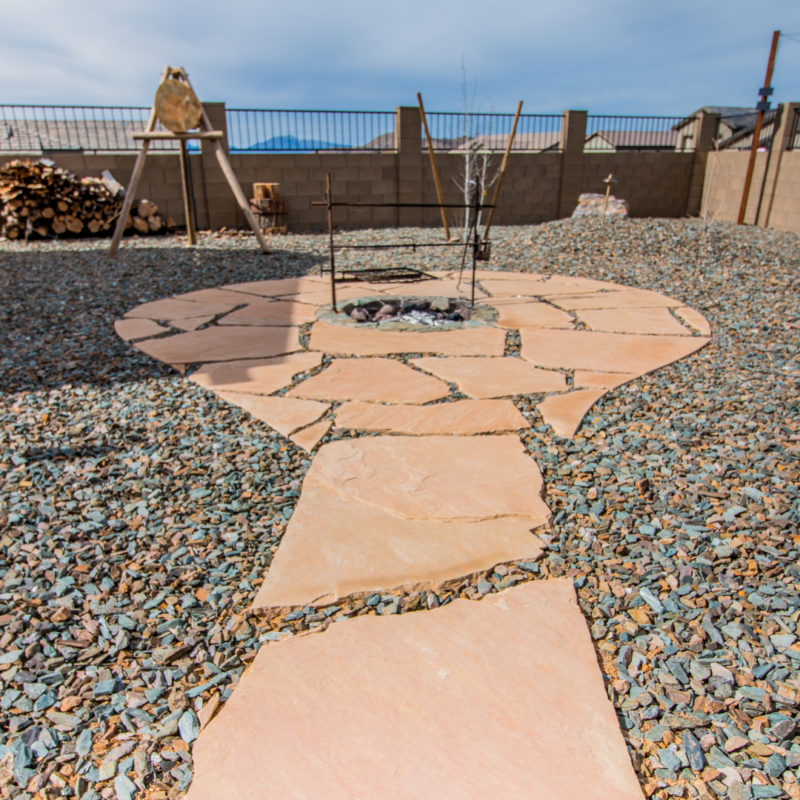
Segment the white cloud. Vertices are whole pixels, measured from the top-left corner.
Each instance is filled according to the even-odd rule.
[[[800,31],[800,13],[790,0],[762,0],[754,26],[751,0],[677,0],[669,4],[626,0],[546,0],[506,0],[494,4],[481,0],[408,0],[401,4],[381,4],[364,0],[281,0],[240,0],[161,3],[147,0],[130,3],[90,0],[68,5],[56,0],[29,0],[24,4],[3,0],[4,46],[0,51],[0,68],[4,77],[2,102],[70,104],[150,105],[164,62],[186,67],[202,99],[223,100],[233,107],[390,109],[399,104],[412,104],[421,90],[430,109],[459,110],[462,56],[470,75],[478,78],[477,97],[481,107],[512,111],[519,98],[529,113],[559,111],[564,107],[589,108],[595,113],[681,114],[704,104],[752,104],[762,79],[772,26]],[[784,42],[775,76],[777,100],[800,99],[800,44]]]

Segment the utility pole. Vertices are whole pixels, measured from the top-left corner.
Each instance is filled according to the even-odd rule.
[[[743,225],[748,201],[764,117],[765,111],[769,109],[770,103],[768,99],[774,89],[770,86],[778,44],[780,37],[780,31],[774,31],[771,46],[764,85],[759,91],[760,101],[757,105],[757,112],[756,121],[753,133],[753,139],[738,217],[737,224]]]

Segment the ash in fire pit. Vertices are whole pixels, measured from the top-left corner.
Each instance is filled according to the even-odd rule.
[[[362,323],[394,321],[419,325],[425,325],[437,327],[452,322],[461,322],[470,318],[470,309],[461,302],[448,298],[419,298],[407,300],[398,299],[374,300],[361,305],[349,304],[341,310],[357,322]]]
[[[420,331],[425,330],[449,330],[466,326],[481,326],[493,323],[497,317],[495,309],[485,306],[470,307],[467,301],[448,297],[374,296],[352,300],[340,307],[338,315],[328,306],[323,307],[318,314],[319,319],[329,323],[351,327],[363,327],[390,330]]]

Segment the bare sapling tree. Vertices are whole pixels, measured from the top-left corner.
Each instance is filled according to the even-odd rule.
[[[484,201],[488,188],[496,182],[498,176],[494,157],[486,142],[482,139],[477,120],[473,112],[475,101],[477,81],[473,82],[471,97],[469,90],[465,67],[462,59],[462,94],[463,110],[458,149],[464,156],[458,175],[454,180],[465,206],[456,227],[462,227],[462,241],[468,241],[473,222],[472,215],[476,189],[481,191],[480,201]],[[477,225],[481,222],[482,209],[478,214]]]

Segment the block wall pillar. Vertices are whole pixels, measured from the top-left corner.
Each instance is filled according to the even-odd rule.
[[[565,110],[562,117],[561,138],[561,158],[562,162],[559,192],[558,218],[570,217],[577,205],[582,186],[584,155],[588,112],[584,110]]]

